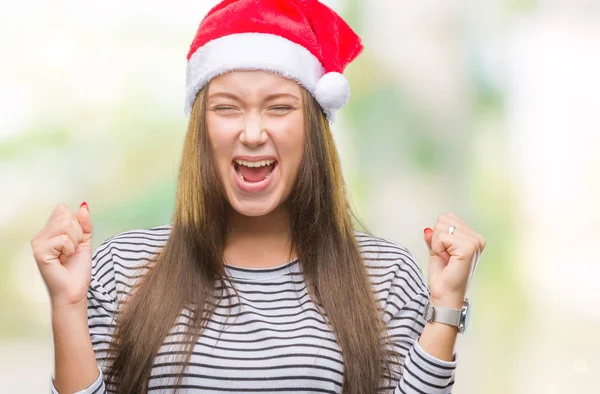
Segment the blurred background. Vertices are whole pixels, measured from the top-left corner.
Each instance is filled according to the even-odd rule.
[[[489,0],[485,1],[331,0],[324,2],[342,14],[363,38],[366,50],[346,71],[352,87],[351,103],[339,112],[334,129],[352,202],[360,218],[373,233],[405,244],[418,258],[426,273],[427,253],[421,232],[446,211],[456,212],[489,241],[468,293],[473,305],[470,331],[458,341],[459,364],[455,394],[600,393],[600,242],[600,0]],[[177,173],[187,118],[183,115],[185,57],[199,21],[216,0],[122,1],[29,0],[3,3],[0,18],[0,393],[47,393],[52,366],[52,343],[48,297],[30,250],[29,239],[42,228],[54,207],[62,201],[75,210],[83,200],[89,203],[95,227],[94,246],[118,232],[169,223],[173,207]]]

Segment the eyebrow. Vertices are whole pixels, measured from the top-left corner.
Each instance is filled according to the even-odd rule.
[[[208,100],[220,97],[232,99],[238,101],[242,101],[239,96],[232,93],[224,92],[216,92],[208,96]],[[263,101],[268,102],[266,101],[271,101],[278,98],[285,97],[294,98],[292,99],[300,100],[296,95],[289,93],[278,93],[274,94],[269,94]]]
[[[219,92],[211,94],[208,97],[209,100],[213,98],[223,97],[225,98],[229,98],[235,100],[239,100],[239,97],[236,95],[231,93],[223,92]]]
[[[296,95],[289,93],[278,93],[276,94],[272,94],[267,96],[264,101],[270,101],[278,98],[285,97],[293,98],[294,99],[299,100],[299,99]]]

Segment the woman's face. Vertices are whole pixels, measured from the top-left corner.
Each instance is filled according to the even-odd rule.
[[[295,183],[303,153],[305,136],[302,91],[298,84],[278,75],[262,71],[235,71],[215,78],[210,82],[206,107],[206,117],[208,132],[211,141],[215,166],[229,202],[236,211],[245,216],[259,216],[268,214],[285,202]]]

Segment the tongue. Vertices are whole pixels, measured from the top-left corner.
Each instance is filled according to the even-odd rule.
[[[239,172],[243,175],[244,179],[249,182],[259,182],[265,179],[268,174],[274,166],[274,164],[268,166],[252,167],[248,167],[243,165],[239,165],[238,168]]]

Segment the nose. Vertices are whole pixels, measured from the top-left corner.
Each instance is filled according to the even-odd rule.
[[[261,118],[259,115],[249,114],[245,118],[245,122],[244,126],[239,138],[242,143],[246,145],[251,147],[255,147],[259,146],[263,144],[268,140],[268,136],[262,126]]]

